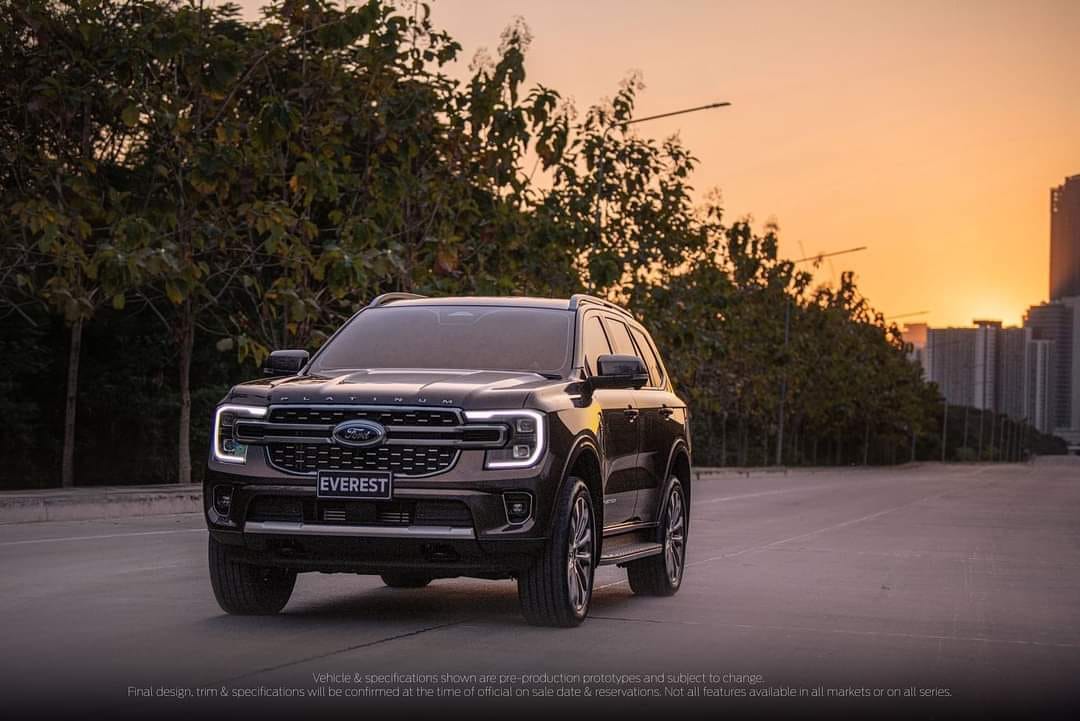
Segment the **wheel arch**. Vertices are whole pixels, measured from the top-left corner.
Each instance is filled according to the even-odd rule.
[[[685,442],[681,439],[674,444],[669,456],[661,498],[665,499],[673,477],[678,479],[683,488],[689,518],[689,510],[692,499],[692,468],[689,448]],[[663,505],[658,503],[658,513]]]
[[[583,480],[588,488],[592,498],[597,521],[598,530],[603,528],[603,516],[604,512],[603,497],[603,473],[599,448],[594,438],[584,433],[575,442],[564,466],[557,491],[557,496],[562,493],[563,487],[571,476],[578,477]],[[602,533],[597,533],[598,537],[602,542]],[[597,547],[599,552],[600,543]]]

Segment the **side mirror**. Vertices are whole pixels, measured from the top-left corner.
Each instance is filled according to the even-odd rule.
[[[589,378],[589,383],[593,389],[640,388],[648,383],[648,373],[645,364],[639,357],[630,355],[602,355],[596,360],[597,374]]]
[[[309,353],[305,350],[278,350],[270,353],[263,363],[263,374],[269,376],[285,376],[297,374],[307,363],[309,359]]]

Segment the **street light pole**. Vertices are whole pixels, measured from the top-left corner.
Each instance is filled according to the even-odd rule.
[[[613,130],[649,121],[682,115],[712,109],[730,106],[731,102],[723,101],[644,117],[614,122],[606,127],[601,137],[597,165],[596,200],[595,221],[598,237],[598,241],[602,240],[602,216],[603,202],[602,198],[605,170],[604,158],[608,134]]]
[[[776,454],[776,465],[783,465],[783,448],[786,394],[787,390],[786,373],[786,368],[782,368],[781,375],[781,385],[779,402],[778,431]],[[853,248],[811,256],[791,261],[793,265],[811,261],[820,262],[822,259],[867,250],[866,245]],[[785,315],[783,345],[783,356],[785,365],[790,333],[791,298],[785,297]]]

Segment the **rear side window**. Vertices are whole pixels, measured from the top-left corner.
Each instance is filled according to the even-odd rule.
[[[591,374],[596,374],[596,359],[600,356],[612,353],[599,315],[592,314],[586,319],[583,330],[583,352],[586,369]]]
[[[640,355],[644,361],[648,369],[650,378],[650,385],[657,388],[661,386],[662,380],[662,372],[656,355],[651,344],[645,334],[636,328],[630,328],[630,331],[640,351]]]
[[[621,322],[610,319],[606,319],[605,324],[612,347],[615,354],[636,356],[640,357],[634,346],[628,331],[626,325]]]

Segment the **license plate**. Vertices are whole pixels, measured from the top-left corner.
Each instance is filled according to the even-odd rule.
[[[392,473],[387,471],[352,472],[347,471],[319,471],[317,479],[317,497],[321,499],[349,499],[388,500],[392,498]]]

